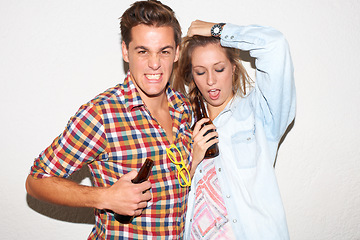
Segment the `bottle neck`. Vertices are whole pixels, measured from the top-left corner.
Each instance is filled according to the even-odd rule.
[[[204,103],[202,99],[201,100],[200,98],[199,103],[203,117],[206,118],[208,118],[207,110],[206,109]]]

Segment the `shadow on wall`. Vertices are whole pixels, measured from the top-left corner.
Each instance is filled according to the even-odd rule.
[[[29,207],[35,211],[41,214],[51,218],[63,221],[75,223],[95,224],[94,214],[94,210],[91,208],[78,208],[62,206],[57,205],[41,201],[27,194],[26,200]],[[82,169],[75,173],[71,175],[69,179],[78,183],[87,178],[91,179],[91,175],[87,167],[83,167]]]
[[[278,152],[280,148],[281,145],[285,139],[287,135],[291,130],[294,126],[295,122],[295,119],[293,119],[291,123],[290,123],[282,137],[281,137],[278,147],[275,159],[273,166],[275,169],[277,158]]]
[[[249,51],[245,51],[239,50],[240,58],[243,62],[247,62],[250,63],[251,68],[256,69],[255,62],[255,58],[254,58],[250,56],[250,52]]]

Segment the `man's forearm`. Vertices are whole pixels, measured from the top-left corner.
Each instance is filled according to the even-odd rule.
[[[130,181],[136,176],[137,171],[132,171],[122,176],[116,183],[109,187],[93,187],[85,186],[64,178],[56,177],[49,177],[40,179],[36,179],[29,175],[26,181],[26,188],[28,193],[32,196],[38,199],[56,204],[74,207],[88,207],[100,209],[108,209],[120,214],[127,215],[140,215],[143,209],[147,206],[147,202],[151,199],[151,194],[149,190],[151,186],[150,180],[139,184],[134,184]]]
[[[101,198],[102,192],[105,188],[98,188],[81,185],[77,183],[70,180],[58,177],[48,177],[40,179],[36,179],[29,175],[26,181],[26,189],[29,194],[34,197],[38,199],[56,204],[74,207],[81,207],[102,208],[101,203]]]

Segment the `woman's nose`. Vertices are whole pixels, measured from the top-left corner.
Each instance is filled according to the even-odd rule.
[[[216,79],[214,75],[211,73],[209,73],[208,76],[207,80],[207,84],[210,86],[214,85],[216,83]]]

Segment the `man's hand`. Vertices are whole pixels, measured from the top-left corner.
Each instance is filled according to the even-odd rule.
[[[217,24],[215,23],[207,22],[199,20],[194,20],[196,21],[193,21],[188,29],[187,36],[191,37],[195,35],[207,36],[211,36],[211,29],[214,24]]]
[[[109,187],[95,187],[85,186],[64,178],[58,177],[49,177],[38,179],[36,179],[29,175],[26,182],[26,189],[29,194],[38,199],[56,204],[74,207],[88,207],[102,209],[108,209],[120,214],[135,216],[140,215],[143,209],[147,206],[147,202],[152,198],[150,191],[147,191],[151,188],[151,184],[148,180],[140,184],[134,184],[130,181],[137,175],[137,171],[132,171],[127,174],[123,175],[115,184]]]
[[[151,183],[148,181],[139,184],[135,184],[130,181],[135,178],[138,172],[134,170],[124,175],[114,184],[110,187],[104,189],[104,194],[102,197],[104,200],[102,207],[104,209],[109,209],[119,214],[123,215],[136,216],[140,215],[143,209],[147,206],[147,201],[151,200],[152,196],[149,190],[151,187]]]

